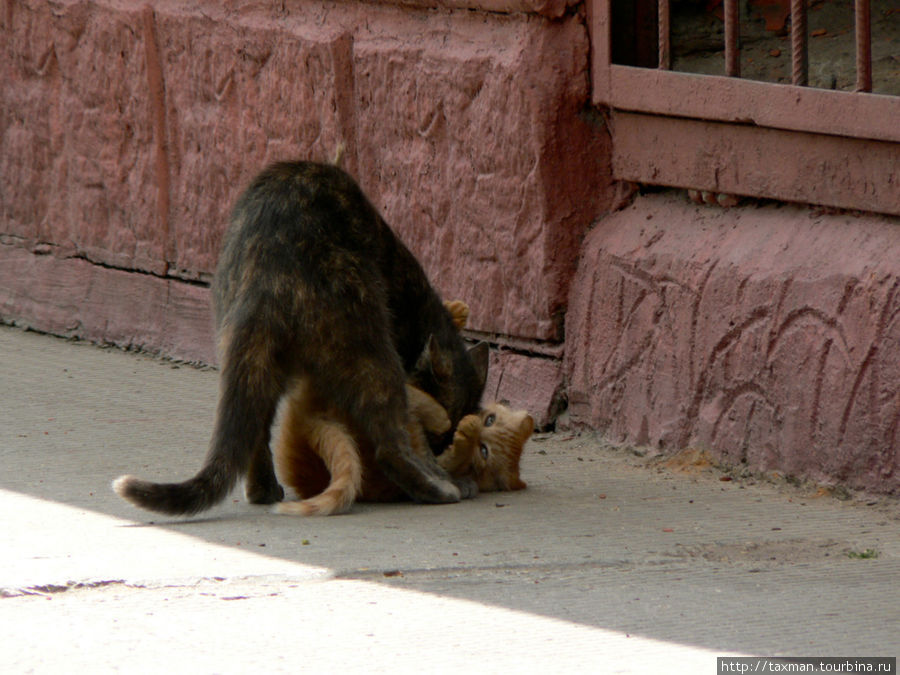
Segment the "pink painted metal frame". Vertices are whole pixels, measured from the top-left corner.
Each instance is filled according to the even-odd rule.
[[[900,97],[835,91],[743,80],[736,76],[709,76],[668,71],[668,36],[660,40],[660,70],[612,64],[610,0],[588,0],[588,20],[591,37],[593,104],[609,108],[613,141],[613,171],[616,178],[637,182],[707,190],[900,215]],[[659,115],[668,118],[665,135],[657,135],[655,144],[634,142],[623,134],[641,134]],[[858,25],[859,61],[866,61],[868,25]],[[859,68],[857,90],[871,89],[871,74]],[[733,167],[726,182],[721,180],[722,172],[708,170],[716,162]],[[804,57],[794,60],[794,81],[803,81]],[[659,0],[661,23],[668,23],[668,0]],[[868,13],[866,0],[858,0],[857,15]],[[736,2],[731,2],[732,31],[736,31]],[[778,158],[761,151],[765,147],[778,147]],[[728,134],[729,125],[740,125],[740,133]],[[779,142],[772,144],[773,130]]]

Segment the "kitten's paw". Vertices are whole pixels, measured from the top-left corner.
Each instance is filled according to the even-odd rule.
[[[454,438],[466,439],[471,442],[477,439],[480,433],[482,426],[481,418],[478,415],[472,414],[463,417],[460,421],[454,434]]]
[[[468,305],[464,301],[458,300],[448,301],[444,303],[452,318],[454,326],[458,329],[461,329],[465,328],[470,312]]]
[[[452,476],[458,476],[466,473],[468,466],[471,465],[473,457],[473,445],[465,440],[461,441],[454,439],[454,443],[441,453],[436,459],[439,466]],[[464,494],[462,498],[466,498]]]
[[[480,418],[476,415],[467,415],[461,419],[454,433],[452,444],[448,450],[453,451],[451,456],[455,457],[457,462],[471,457],[479,442],[482,426]]]
[[[272,504],[283,501],[285,494],[283,487],[276,482],[266,485],[253,485],[247,484],[245,488],[245,495],[249,503],[263,505]]]

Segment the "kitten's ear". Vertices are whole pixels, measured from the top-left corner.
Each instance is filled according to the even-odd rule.
[[[458,300],[444,302],[444,305],[451,315],[454,326],[458,329],[462,329],[466,326],[470,311],[468,306],[464,301]]]
[[[450,379],[453,370],[451,361],[448,355],[442,350],[433,334],[431,334],[427,340],[425,348],[417,361],[415,369],[419,372],[427,372],[432,374],[437,381],[446,381]]]
[[[477,376],[482,387],[486,384],[489,359],[489,347],[487,342],[481,341],[474,346],[468,349],[468,353],[474,366]]]

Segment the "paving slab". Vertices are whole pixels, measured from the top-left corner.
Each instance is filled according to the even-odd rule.
[[[202,461],[212,427],[217,391],[216,371],[0,327],[0,511],[0,626],[5,672],[210,672],[451,672],[561,671],[578,672],[715,672],[717,655],[897,656],[900,644],[900,503],[888,497],[793,486],[725,473],[706,465],[701,454],[680,463],[648,459],[589,434],[557,433],[536,436],[523,455],[524,492],[486,494],[458,505],[358,504],[349,515],[307,519],[275,515],[267,508],[247,504],[239,489],[222,505],[191,519],[166,518],[135,509],[112,493],[108,483],[123,472],[165,481],[192,476]]]

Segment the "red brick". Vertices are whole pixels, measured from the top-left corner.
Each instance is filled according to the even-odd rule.
[[[144,47],[139,27],[140,11],[97,9],[90,3],[53,5],[45,2],[8,3],[0,48],[0,132],[4,151],[0,155],[0,221],[4,232],[29,243],[47,243],[82,252],[106,263],[147,270],[162,270],[163,243],[156,233],[156,196],[152,156],[146,152],[154,133],[148,116]]]

